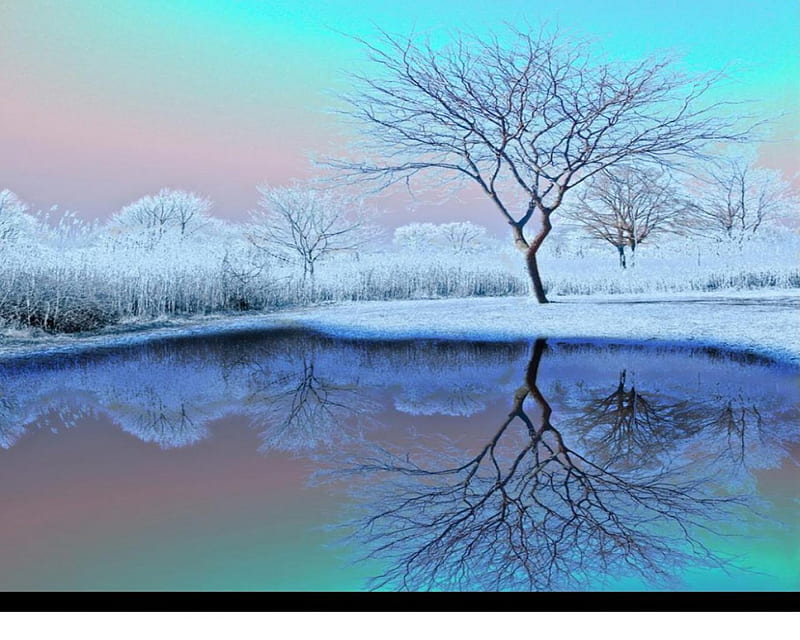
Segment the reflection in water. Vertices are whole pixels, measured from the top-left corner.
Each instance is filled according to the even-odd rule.
[[[127,433],[165,449],[190,446],[209,438],[227,416],[243,416],[259,434],[262,453],[289,453],[317,463],[340,496],[344,477],[350,496],[349,544],[380,567],[370,588],[418,590],[548,590],[609,588],[631,578],[650,588],[681,588],[688,571],[741,571],[749,562],[728,557],[716,535],[750,535],[750,523],[763,527],[753,510],[769,514],[758,485],[759,471],[784,466],[798,440],[795,374],[764,362],[746,362],[714,353],[559,342],[463,344],[433,341],[386,343],[348,342],[304,334],[283,333],[170,343],[59,360],[0,365],[0,445],[9,449],[31,429],[71,429],[88,416],[107,416]]]
[[[375,588],[478,590],[551,590],[599,588],[602,582],[636,573],[650,582],[675,587],[674,579],[686,566],[724,567],[727,561],[704,545],[701,533],[709,530],[717,519],[731,518],[742,497],[720,494],[720,482],[696,459],[691,465],[658,463],[663,454],[677,450],[676,442],[700,433],[705,423],[705,406],[685,401],[669,404],[652,401],[632,388],[625,390],[626,371],[620,373],[618,386],[612,394],[591,399],[576,422],[596,446],[587,455],[571,446],[565,433],[551,422],[553,410],[536,384],[546,341],[536,340],[522,386],[515,391],[509,414],[470,455],[438,448],[395,454],[380,448],[347,471],[367,479],[359,491],[371,493],[365,515],[355,523],[354,541],[369,550],[368,557],[385,561],[388,569],[373,582]]]
[[[374,417],[384,410],[382,392],[389,389],[397,410],[412,415],[469,415],[482,405],[479,398],[506,385],[509,364],[525,352],[525,344],[391,343],[359,343],[330,340],[312,334],[283,333],[220,339],[199,343],[192,341],[161,344],[70,358],[0,364],[0,447],[9,448],[32,427],[69,428],[75,420],[52,420],[52,414],[65,414],[65,410],[107,415],[127,433],[165,449],[181,447],[200,442],[209,436],[208,425],[232,414],[246,416],[261,435],[265,450],[306,451],[360,438],[366,431],[380,427]]]
[[[651,464],[672,447],[674,441],[697,433],[698,425],[692,414],[693,403],[687,399],[674,403],[658,402],[637,391],[634,385],[626,389],[627,370],[623,369],[619,375],[619,383],[611,394],[590,399],[585,405],[583,415],[578,416],[574,421],[577,427],[586,432],[586,436],[591,442],[594,454],[607,462],[619,460],[627,464]]]
[[[370,424],[369,416],[379,410],[379,406],[371,401],[355,383],[340,383],[329,377],[316,366],[317,349],[312,346],[311,351],[300,354],[294,359],[295,367],[276,375],[261,363],[250,362],[251,392],[247,399],[255,408],[251,415],[253,423],[261,426],[262,451],[281,450],[288,451],[311,450],[352,439],[355,434],[362,434],[364,427]]]

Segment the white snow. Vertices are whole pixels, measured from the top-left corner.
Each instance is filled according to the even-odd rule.
[[[642,341],[675,342],[713,346],[758,354],[793,364],[800,364],[800,290],[783,289],[703,294],[690,293],[664,296],[580,296],[555,298],[551,305],[539,305],[529,297],[494,297],[461,299],[413,300],[346,303],[271,314],[210,317],[193,320],[171,321],[167,324],[130,325],[128,329],[90,336],[50,336],[34,338],[10,337],[0,338],[0,356],[5,358],[47,353],[62,353],[121,344],[132,344],[176,336],[208,335],[235,331],[284,328],[311,329],[328,335],[380,339],[425,338],[488,340],[528,339],[536,337],[579,337]]]
[[[374,302],[343,305],[301,313],[283,314],[286,320],[329,334],[375,338],[404,338],[408,337],[496,339],[543,337],[582,337],[645,341],[681,342],[722,347],[765,355],[779,360],[800,363],[800,296],[794,291],[788,296],[785,292],[731,295],[690,295],[659,298],[642,296],[564,297],[549,305],[540,305],[530,298],[507,297],[499,298]]]

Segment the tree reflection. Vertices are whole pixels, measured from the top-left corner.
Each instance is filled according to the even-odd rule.
[[[765,434],[763,430],[763,422],[761,414],[755,405],[748,406],[743,401],[737,402],[733,399],[728,399],[716,415],[711,418],[709,426],[722,435],[727,446],[727,452],[742,466],[748,466],[747,445],[748,437],[754,437],[762,442],[771,437],[769,434]]]
[[[142,441],[156,443],[163,449],[184,447],[204,439],[208,434],[206,423],[208,418],[180,398],[173,398],[160,394],[153,388],[148,388],[137,394],[133,403],[116,408],[114,416],[124,431],[133,434]]]
[[[664,424],[676,424],[679,406],[657,407],[632,389],[626,392],[624,371],[615,393],[589,403],[590,420],[610,421],[610,442],[624,442],[624,455],[596,456],[571,446],[563,431],[551,422],[552,410],[536,383],[546,341],[536,340],[522,386],[514,393],[511,410],[492,436],[466,461],[462,452],[422,448],[400,455],[378,448],[343,473],[363,476],[367,501],[366,515],[356,520],[352,540],[369,550],[366,557],[382,561],[387,570],[373,580],[372,587],[411,590],[566,590],[591,588],[610,578],[637,577],[651,583],[671,583],[682,567],[702,565],[724,567],[726,561],[712,553],[702,540],[712,520],[737,507],[738,500],[705,490],[710,478],[697,475],[698,464],[666,467],[645,462],[655,458],[646,454],[637,466],[630,464],[629,455],[664,445]]]
[[[618,386],[608,395],[590,399],[572,423],[579,431],[583,431],[595,459],[599,458],[622,465],[654,464],[664,453],[674,450],[676,442],[693,436],[705,428],[708,415],[708,405],[685,399],[669,401],[642,393],[632,384],[626,387],[627,369],[620,370]]]
[[[781,457],[788,454],[784,435],[777,429],[765,430],[762,416],[757,406],[740,395],[732,397],[698,393],[700,397],[672,399],[639,392],[634,385],[626,387],[627,369],[619,373],[619,383],[611,394],[592,398],[582,406],[580,413],[570,421],[592,453],[594,459],[623,466],[668,464],[688,449],[694,449],[693,458],[701,455],[718,466],[725,465],[728,472],[748,470],[753,462],[758,469],[764,461],[757,459],[767,452],[779,452]]]
[[[4,396],[0,398],[0,447],[5,449],[9,448],[23,435],[25,430],[21,419],[19,415],[19,408],[12,398]]]
[[[358,385],[342,383],[321,371],[316,362],[317,351],[313,348],[294,356],[288,368],[276,367],[274,360],[266,365],[255,362],[249,364],[251,391],[247,401],[251,405],[250,414],[252,423],[261,429],[262,450],[307,451],[360,437],[372,414],[378,410],[378,405],[370,400]]]

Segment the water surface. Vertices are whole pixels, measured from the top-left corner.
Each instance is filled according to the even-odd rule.
[[[797,369],[755,358],[709,350],[551,339],[533,342],[345,341],[289,331],[177,340],[66,357],[9,361],[0,365],[0,590],[100,589],[213,590],[708,590],[797,590],[800,586],[800,417]]]

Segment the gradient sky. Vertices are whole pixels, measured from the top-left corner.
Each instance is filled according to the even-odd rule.
[[[702,71],[733,65],[726,98],[760,100],[759,110],[779,117],[770,142],[761,147],[761,161],[791,173],[800,166],[798,137],[800,105],[800,10],[796,0],[668,0],[654,3],[637,0],[579,0],[560,6],[539,0],[406,0],[392,4],[359,0],[169,0],[1,0],[0,11],[0,186],[10,188],[38,209],[57,203],[90,218],[103,218],[135,198],[164,186],[196,190],[214,199],[216,216],[242,220],[257,201],[256,183],[281,183],[315,173],[308,154],[329,151],[342,142],[342,128],[324,110],[332,104],[328,91],[342,85],[342,72],[363,63],[359,47],[340,32],[367,37],[378,26],[391,31],[469,29],[479,32],[504,21],[548,21],[597,39],[608,53],[628,60],[667,49],[677,52],[690,69]],[[456,205],[404,213],[404,202],[394,201],[396,223],[423,217],[457,219]],[[493,220],[496,214],[487,206],[485,216]]]

